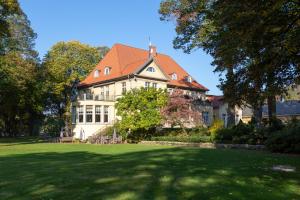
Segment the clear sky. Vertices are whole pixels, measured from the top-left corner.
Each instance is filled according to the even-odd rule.
[[[174,59],[193,77],[200,83],[210,89],[209,94],[221,94],[221,92],[216,86],[219,82],[219,78],[218,74],[213,73],[213,66],[211,66],[212,57],[201,50],[197,50],[190,54],[186,54],[181,50],[176,50],[173,48],[172,41],[176,35],[174,22],[168,22],[160,21],[158,12],[160,0],[84,0],[20,0],[21,7],[28,17],[31,22],[32,27],[38,36],[36,42],[36,48],[42,58],[47,51],[57,42],[75,40],[94,46],[101,46],[105,45],[110,47],[115,43],[121,43],[140,48],[148,49],[149,39],[150,36],[152,44],[157,45],[157,51],[169,55]]]

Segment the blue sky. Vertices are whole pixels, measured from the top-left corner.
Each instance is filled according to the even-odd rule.
[[[36,48],[42,58],[47,51],[57,42],[75,40],[94,46],[101,46],[105,45],[110,47],[115,43],[122,43],[141,48],[148,49],[149,39],[150,36],[152,43],[157,46],[157,51],[171,56],[189,73],[200,83],[210,89],[209,94],[221,94],[221,92],[216,86],[219,82],[219,78],[218,74],[213,73],[213,66],[211,66],[212,57],[201,50],[198,50],[190,54],[186,54],[181,50],[175,50],[172,45],[172,41],[176,35],[174,22],[168,22],[160,21],[158,12],[160,0],[152,0],[148,1],[140,0],[130,0],[126,1],[120,0],[49,0],[20,0],[21,7],[28,17],[31,22],[31,26],[38,35],[36,42]]]

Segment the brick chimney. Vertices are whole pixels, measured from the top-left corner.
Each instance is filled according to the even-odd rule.
[[[156,56],[157,55],[156,46],[150,44],[149,47],[149,58],[152,58]]]

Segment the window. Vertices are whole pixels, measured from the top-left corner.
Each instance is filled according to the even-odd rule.
[[[99,76],[99,70],[97,68],[94,72],[94,78],[100,77]]]
[[[95,122],[99,122],[97,123],[101,122],[101,106],[97,105],[95,107]]]
[[[209,122],[209,113],[207,112],[202,112],[202,117],[204,124],[208,124]]]
[[[100,99],[103,100],[104,96],[104,87],[101,87],[100,90]]]
[[[145,88],[149,88],[150,86],[150,82],[145,82]]]
[[[168,90],[167,90],[169,94],[172,94],[173,92],[173,88],[168,88]]]
[[[92,122],[93,110],[93,106],[91,105],[87,105],[86,108],[86,122]]]
[[[77,116],[76,110],[76,106],[72,106],[71,115],[72,113],[72,123],[75,124],[76,122],[76,114]]]
[[[125,94],[126,92],[126,82],[123,82],[122,85],[122,94]]]
[[[152,83],[153,88],[157,88],[157,83]]]
[[[146,71],[151,72],[155,72],[155,68],[153,67],[148,67]]]
[[[78,117],[79,123],[82,123],[83,121],[83,106],[79,106],[78,109]]]
[[[177,80],[177,74],[175,73],[173,73],[171,77],[172,80]]]
[[[107,100],[109,97],[109,86],[105,86],[105,94]]]
[[[104,72],[105,75],[108,75],[110,72],[110,67],[105,67]]]
[[[104,123],[107,123],[108,121],[108,110],[109,106],[104,106]]]
[[[192,80],[191,76],[187,76],[186,79],[187,82],[191,83],[192,81]]]

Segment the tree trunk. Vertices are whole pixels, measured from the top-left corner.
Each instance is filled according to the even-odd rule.
[[[276,120],[276,99],[274,95],[272,96],[268,96],[267,100],[268,106],[268,114],[269,124],[271,125],[274,120],[275,118]]]

